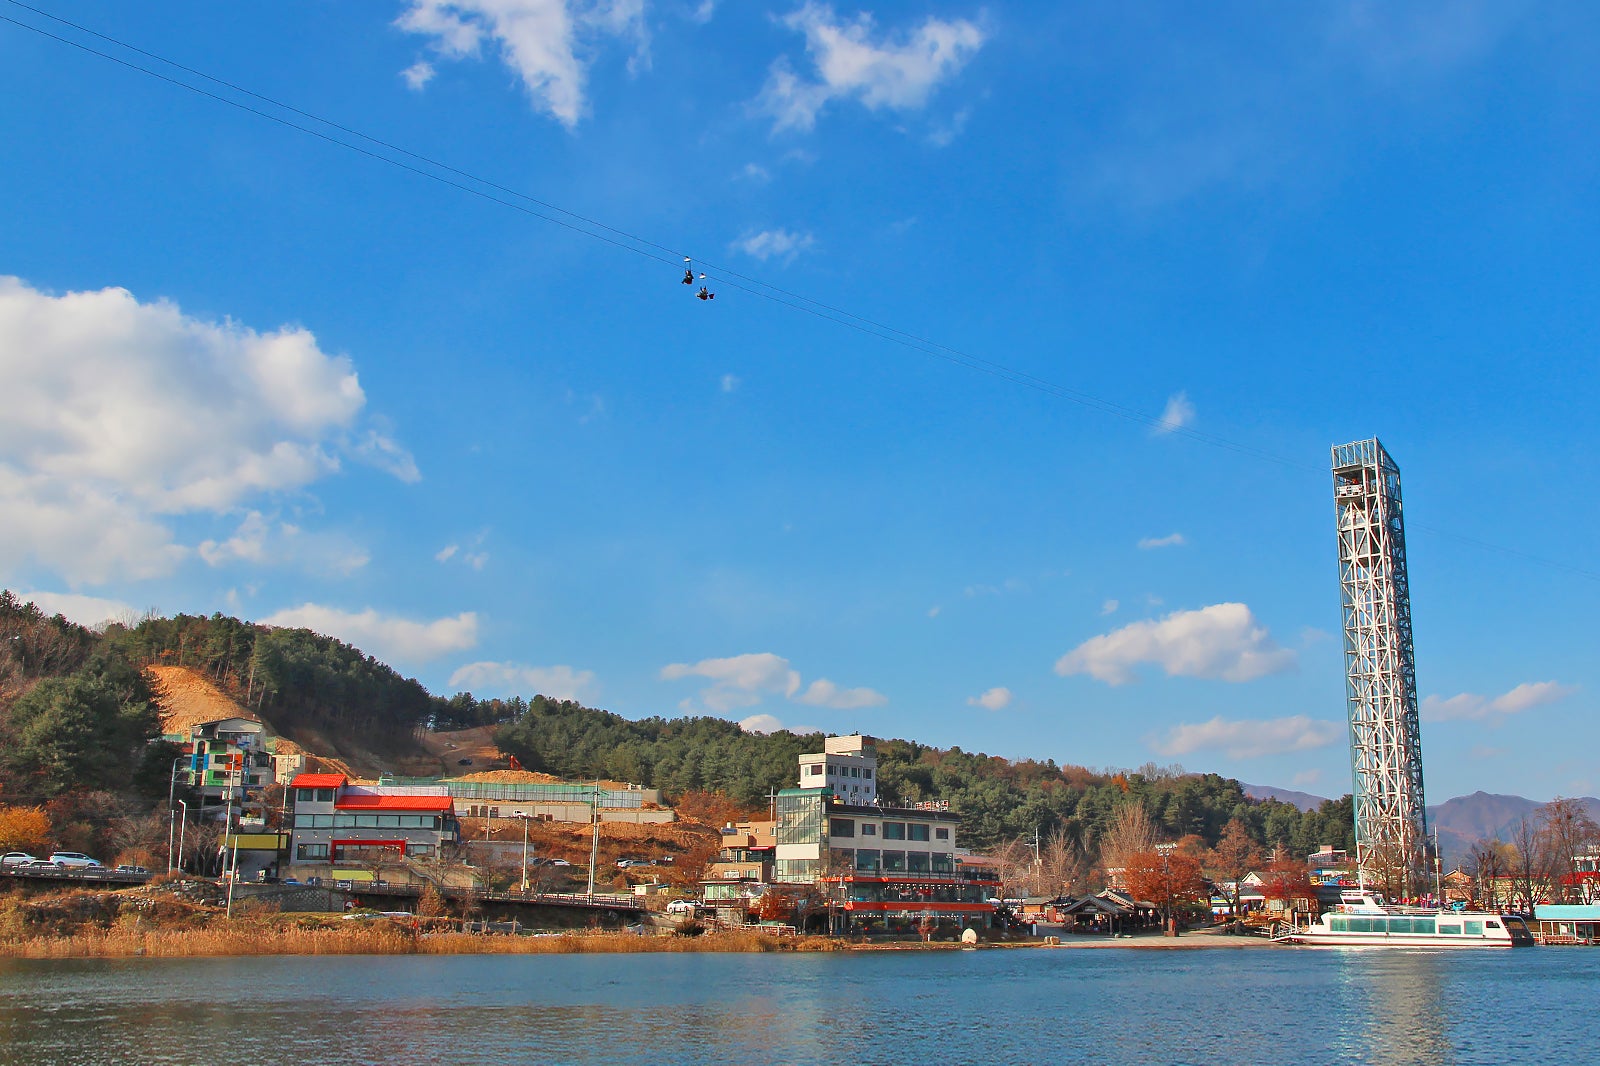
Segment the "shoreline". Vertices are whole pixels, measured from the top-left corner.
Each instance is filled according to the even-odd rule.
[[[195,927],[110,927],[66,935],[23,937],[0,941],[0,959],[36,960],[106,958],[181,958],[338,955],[455,955],[701,953],[898,952],[981,950],[1200,950],[1265,948],[1276,946],[1264,938],[1200,932],[1174,938],[1158,936],[1124,938],[1074,937],[1052,945],[1039,940],[983,942],[979,943],[902,941],[874,942],[823,936],[780,937],[754,932],[707,933],[699,936],[648,936],[611,932],[559,932],[516,936],[427,930],[399,921],[374,921],[355,928],[324,923],[312,925],[238,920]]]

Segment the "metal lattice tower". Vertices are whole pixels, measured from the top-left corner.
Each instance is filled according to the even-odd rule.
[[[1337,522],[1357,859],[1363,871],[1402,871],[1407,874],[1420,869],[1428,846],[1400,478],[1397,466],[1376,438],[1334,447],[1332,455]]]

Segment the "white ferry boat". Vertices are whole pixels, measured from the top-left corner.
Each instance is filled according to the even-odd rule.
[[[1304,927],[1293,927],[1273,938],[1281,942],[1320,946],[1462,948],[1515,947],[1535,944],[1530,931],[1521,916],[1478,911],[1434,910],[1385,904],[1382,896],[1364,891],[1342,891],[1340,905]]]

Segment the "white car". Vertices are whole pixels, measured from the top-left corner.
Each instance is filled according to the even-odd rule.
[[[0,867],[17,865],[18,866],[39,861],[36,857],[28,853],[19,851],[13,851],[0,855]]]
[[[676,915],[682,915],[692,917],[698,913],[699,907],[695,901],[686,899],[677,899],[669,902],[665,909],[667,914]]]
[[[51,855],[49,861],[59,867],[66,868],[99,868],[102,864],[98,861],[82,853],[65,851],[58,851]]]

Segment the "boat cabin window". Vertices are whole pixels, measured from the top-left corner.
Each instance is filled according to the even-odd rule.
[[[1470,936],[1483,936],[1483,922],[1480,920],[1464,920],[1464,934]]]
[[[1462,926],[1458,923],[1451,923],[1447,924],[1441,922],[1438,926],[1438,933],[1448,935],[1460,935]]]
[[[1484,925],[1490,929],[1498,929],[1502,928],[1500,922],[1493,920],[1487,920]]]

